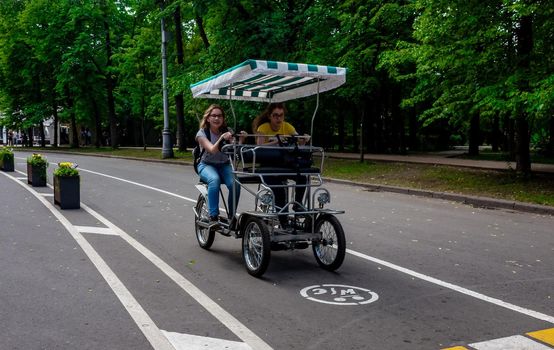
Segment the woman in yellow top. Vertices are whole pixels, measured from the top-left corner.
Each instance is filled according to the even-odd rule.
[[[272,103],[267,106],[264,112],[255,119],[252,124],[253,132],[258,135],[256,138],[256,144],[261,145],[275,145],[279,143],[279,139],[275,135],[291,136],[297,136],[298,134],[294,126],[284,120],[287,109],[283,103]],[[307,181],[307,177],[299,175],[290,178],[296,182],[297,186],[295,190],[295,201],[303,206],[303,200],[306,188]],[[286,192],[284,187],[275,187],[271,186],[275,196],[275,204],[279,207],[283,207],[287,202]],[[270,185],[281,185],[289,178],[281,176],[266,176],[266,182]],[[303,145],[309,140],[309,136],[305,135],[298,139],[298,144]],[[285,217],[280,218],[282,226],[286,226]],[[292,208],[297,211],[301,208],[295,203]]]
[[[275,135],[294,136],[299,135],[293,125],[285,121],[285,114],[287,111],[285,105],[282,103],[271,103],[266,107],[265,111],[254,120],[252,124],[253,132],[259,135],[257,138],[256,143],[270,145],[279,143],[277,137],[270,137]],[[300,145],[304,144],[309,140],[309,136],[305,135],[297,140]]]

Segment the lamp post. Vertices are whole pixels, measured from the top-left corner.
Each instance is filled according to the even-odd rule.
[[[169,106],[168,102],[167,79],[167,38],[165,28],[165,22],[162,14],[161,21],[161,30],[162,44],[161,48],[162,58],[162,75],[163,105],[164,121],[164,125],[162,133],[162,159],[170,158],[174,157],[172,145],[171,140],[171,134],[169,128]],[[160,7],[163,12],[163,1],[160,1]]]

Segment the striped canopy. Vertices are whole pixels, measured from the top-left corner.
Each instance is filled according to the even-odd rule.
[[[308,96],[334,89],[345,83],[346,79],[346,69],[340,67],[259,60],[251,59],[211,77],[191,85],[192,94],[194,98],[205,98],[243,100],[266,102],[281,102]]]

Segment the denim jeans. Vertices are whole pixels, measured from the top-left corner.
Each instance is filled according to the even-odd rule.
[[[221,184],[224,183],[228,190],[228,202],[229,217],[233,218],[240,195],[240,186],[234,182],[234,177],[232,173],[232,168],[230,163],[214,165],[201,162],[198,165],[198,169],[199,175],[202,181],[208,184],[208,208],[210,217],[218,216],[219,212],[219,192]],[[233,190],[233,184],[235,188],[235,193]],[[236,194],[236,198],[234,198],[234,194]]]

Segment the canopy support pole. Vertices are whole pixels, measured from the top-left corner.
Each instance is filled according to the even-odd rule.
[[[235,112],[233,107],[232,98],[232,83],[229,87],[229,101],[231,112],[231,113],[233,116],[233,129],[236,133],[236,117]]]
[[[312,147],[313,137],[313,133],[314,121],[319,107],[319,103],[320,85],[320,80],[318,76],[317,85],[316,104],[315,110],[314,110],[311,122],[310,135],[310,147]]]

